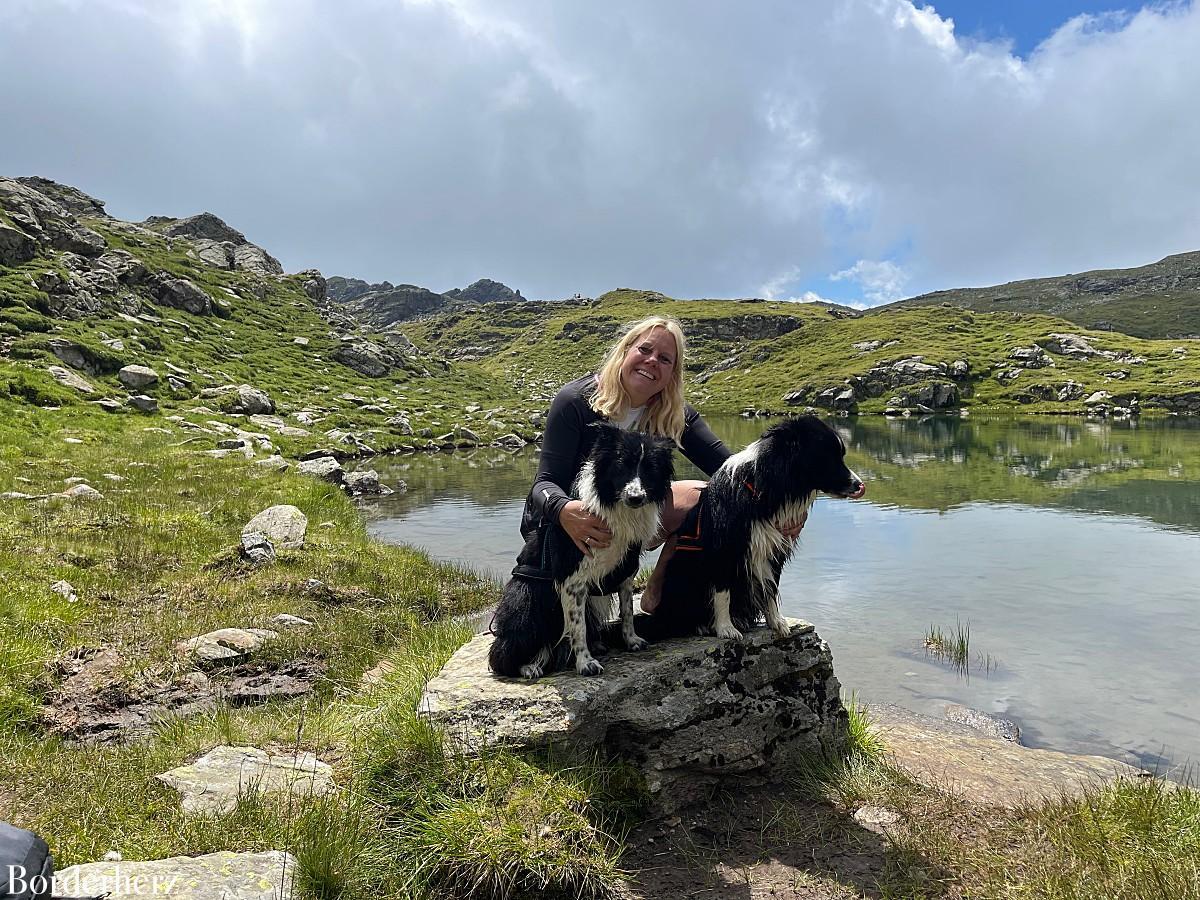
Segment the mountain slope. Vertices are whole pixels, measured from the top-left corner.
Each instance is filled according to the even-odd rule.
[[[137,225],[107,216],[102,203],[72,188],[37,179],[0,179],[0,393],[38,403],[71,406],[104,400],[106,408],[130,413],[132,403],[190,417],[194,425],[236,403],[227,388],[245,383],[264,390],[293,430],[277,443],[298,452],[318,444],[347,450],[446,446],[464,441],[485,443],[514,431],[530,440],[535,431],[464,411],[466,406],[519,408],[519,401],[504,385],[420,351],[398,332],[382,332],[338,316],[322,315],[326,280],[315,270],[284,276],[276,260],[210,213],[184,219],[153,218]],[[130,364],[153,369],[157,378],[134,389],[119,371]],[[149,395],[147,400],[130,400],[133,394]]]
[[[1115,331],[1146,338],[1176,338],[1200,336],[1200,250],[1166,257],[1158,262],[1136,268],[1101,270],[1057,277],[1017,281],[991,287],[947,290],[921,295],[871,310],[869,314],[877,314],[882,310],[934,305],[946,303],[983,312],[1035,312],[1058,316],[1085,328]]]

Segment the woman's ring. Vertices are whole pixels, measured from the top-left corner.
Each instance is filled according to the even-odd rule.
[[[585,545],[586,545],[590,546],[590,542],[591,540],[590,535],[586,536],[584,541]]]

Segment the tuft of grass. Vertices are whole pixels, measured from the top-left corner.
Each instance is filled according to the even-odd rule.
[[[965,624],[957,620],[954,628],[944,631],[939,627],[931,624],[924,637],[924,647],[928,655],[932,655],[940,661],[948,661],[959,674],[968,674],[970,659],[970,624],[969,619]]]

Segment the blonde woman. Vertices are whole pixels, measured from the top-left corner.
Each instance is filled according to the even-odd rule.
[[[580,500],[570,498],[569,491],[582,466],[586,449],[583,429],[599,421],[671,439],[691,462],[710,477],[731,454],[684,397],[682,376],[686,343],[680,324],[674,319],[654,316],[632,324],[608,352],[599,372],[570,382],[558,392],[548,412],[537,475],[523,511],[521,533],[525,537],[544,523],[555,523],[564,530],[583,554],[607,547],[612,536],[603,520],[587,512]],[[665,563],[674,550],[675,534],[697,501],[706,482],[683,480],[674,482],[663,511],[660,541],[667,541],[641,601],[647,613],[656,607]],[[802,521],[782,531],[793,538],[804,525]]]

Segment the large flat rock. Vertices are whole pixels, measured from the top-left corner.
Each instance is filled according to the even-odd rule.
[[[190,764],[160,774],[155,778],[180,792],[183,811],[194,813],[223,814],[233,811],[241,797],[255,792],[304,798],[330,793],[335,790],[331,767],[308,752],[278,754],[251,747],[218,746]]]
[[[55,896],[92,897],[108,893],[109,899],[156,897],[185,898],[189,900],[284,900],[291,897],[295,859],[285,851],[273,850],[256,853],[220,852],[197,857],[177,857],[141,862],[126,861],[89,863],[69,867],[55,874]]]
[[[890,762],[922,783],[984,805],[1015,807],[1068,795],[1077,795],[1114,777],[1143,775],[1140,770],[1110,758],[1031,748],[982,734],[971,728],[922,716],[893,706],[872,706],[869,711],[885,744]]]
[[[604,674],[593,678],[565,671],[534,682],[496,677],[488,671],[487,654],[493,637],[480,634],[459,650],[427,687],[419,706],[459,749],[471,752],[495,745],[529,748],[562,742],[583,750],[597,748],[632,761],[643,770],[652,793],[672,784],[671,803],[683,802],[689,786],[703,786],[729,776],[750,776],[760,781],[788,768],[798,757],[844,741],[846,718],[829,648],[810,624],[793,619],[791,633],[783,638],[766,629],[751,630],[741,642],[712,638],[691,638],[658,643],[639,653],[612,651],[604,660]]]

